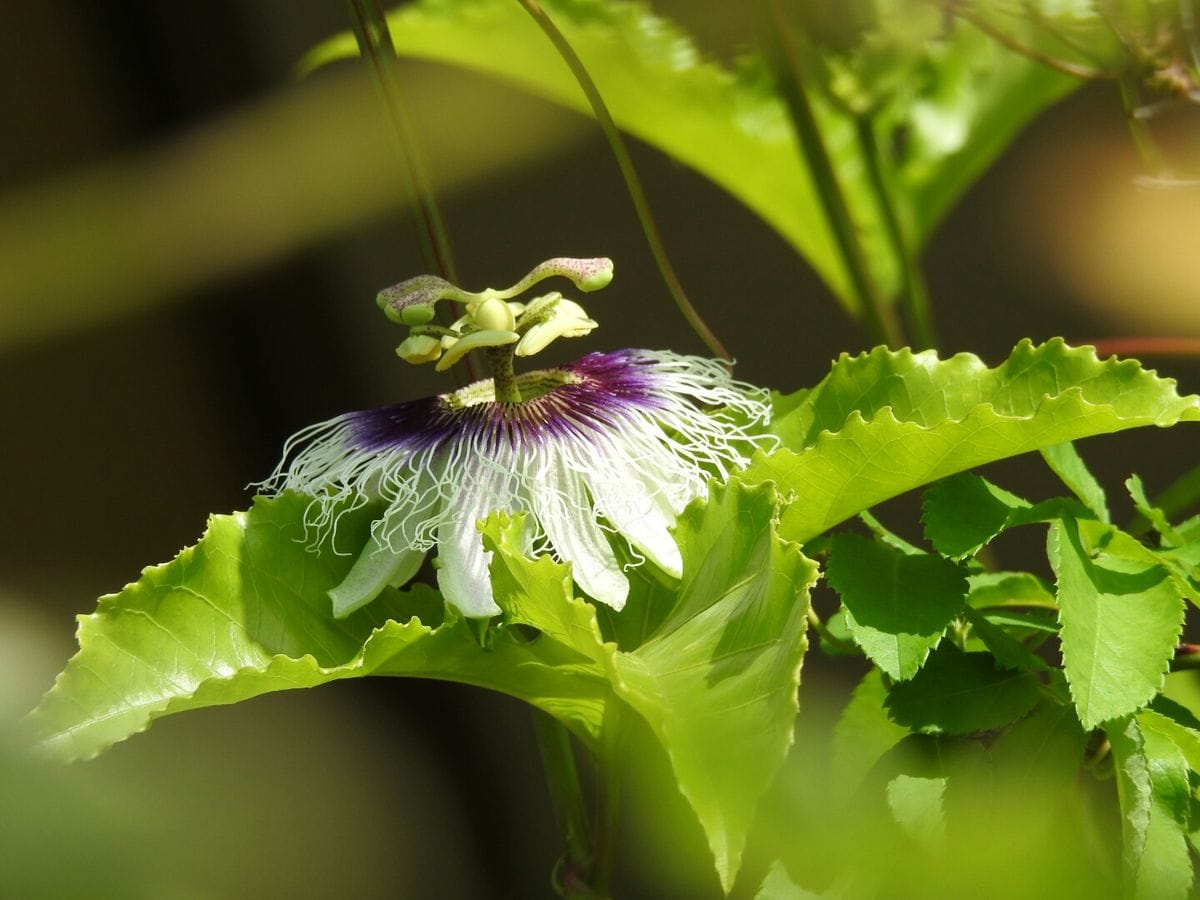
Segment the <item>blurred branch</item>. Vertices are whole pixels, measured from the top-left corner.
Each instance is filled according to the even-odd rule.
[[[347,0],[360,53],[370,66],[395,133],[404,171],[407,177],[409,192],[417,198],[415,208],[422,253],[426,260],[426,269],[457,285],[458,278],[443,217],[425,167],[419,144],[404,102],[397,67],[397,58],[387,21],[377,0]]]
[[[324,75],[209,123],[155,150],[141,152],[0,198],[0,349],[80,328],[167,301],[199,287],[262,266],[347,229],[397,210],[413,199],[394,163],[394,148],[378,138],[377,100],[362,73]],[[412,99],[456,110],[456,116],[435,121],[423,136],[427,151],[438,159],[440,188],[462,189],[553,153],[586,134],[583,126],[540,104],[504,94],[512,102],[497,103],[494,88],[473,78],[452,79],[438,72],[436,90],[422,82],[409,83]]]
[[[1092,340],[1081,342],[1094,346],[1099,356],[1127,356],[1131,357],[1158,356],[1200,357],[1200,338],[1174,337],[1122,337]]]
[[[919,252],[906,234],[897,212],[891,189],[883,172],[881,152],[876,138],[873,120],[870,115],[856,115],[855,120],[856,136],[866,164],[868,177],[878,205],[894,258],[901,268],[901,285],[900,304],[906,314],[906,320],[913,336],[914,350],[937,349],[938,343],[926,281],[920,267]]]
[[[799,144],[848,275],[862,315],[862,323],[871,341],[897,348],[905,345],[905,339],[892,309],[882,296],[871,274],[849,205],[838,179],[806,92],[806,77],[798,44],[800,27],[788,18],[780,0],[762,0],[769,25],[764,30],[769,54],[774,58],[780,89],[789,111]]]

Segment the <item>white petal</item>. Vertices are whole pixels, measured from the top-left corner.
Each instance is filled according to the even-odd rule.
[[[674,475],[644,460],[626,460],[626,466],[619,471],[601,467],[591,470],[585,478],[597,508],[622,536],[666,573],[677,578],[682,575],[682,561],[679,549],[669,530],[675,524],[677,513],[661,486]]]
[[[381,542],[373,532],[371,537],[344,580],[328,592],[332,605],[334,618],[344,618],[374,600],[387,585],[399,586],[410,580],[417,572],[425,556],[425,551],[408,549],[397,553]]]
[[[491,510],[497,508],[508,509],[505,499],[497,496],[484,484],[473,483],[467,478],[462,486],[448,502],[448,507],[456,511],[453,519],[445,520],[438,526],[438,557],[440,565],[437,574],[438,585],[445,599],[468,617],[488,618],[501,612],[494,600],[488,568],[492,552],[483,550],[482,538],[477,528],[477,521],[486,517]]]
[[[581,474],[571,469],[552,445],[544,453],[538,470],[530,473],[531,501],[534,513],[559,557],[571,563],[574,579],[588,595],[618,610],[625,605],[630,585],[623,574],[605,535],[599,526],[584,488]]]

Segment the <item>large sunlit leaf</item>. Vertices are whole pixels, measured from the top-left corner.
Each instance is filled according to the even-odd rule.
[[[543,0],[542,5],[582,59],[620,127],[690,166],[744,202],[797,248],[852,310],[857,305],[780,98],[759,63],[748,59],[736,73],[704,58],[685,34],[643,5],[615,0]],[[935,14],[928,34],[914,36],[902,71],[881,72],[887,80],[903,82],[887,112],[875,125],[877,143],[888,149],[879,161],[914,246],[924,240],[951,205],[1034,114],[1076,86],[1076,81],[1013,53],[973,29],[944,29]],[[388,19],[399,54],[458,65],[508,80],[567,107],[588,112],[586,100],[558,55],[519,4],[510,0],[421,0],[391,12]],[[814,89],[812,100],[841,185],[871,252],[867,253],[885,297],[899,287],[900,269],[887,240],[853,116],[831,95]],[[355,39],[347,32],[315,48],[303,63],[306,69],[358,53]],[[907,15],[904,6],[896,2],[895,16]]]
[[[1183,626],[1184,602],[1175,580],[1145,547],[1108,525],[1066,519],[1052,527],[1049,547],[1051,560],[1057,574],[1063,666],[1081,722],[1088,728],[1130,714],[1145,705],[1160,691]]]
[[[309,500],[291,494],[272,500],[260,500],[247,512],[212,517],[202,540],[168,564],[147,569],[139,581],[100,601],[98,611],[79,620],[80,649],[28,721],[45,752],[63,759],[86,758],[147,727],[155,718],[193,708],[229,704],[272,691],[308,687],[343,678],[377,674],[429,677],[484,686],[520,697],[563,720],[586,741],[598,735],[610,689],[602,667],[559,640],[528,641],[514,629],[500,629],[482,649],[475,631],[443,605],[433,590],[419,586],[404,594],[388,589],[383,597],[343,621],[332,618],[326,591],[345,575],[355,557],[307,550],[302,518]],[[365,544],[372,509],[366,507],[343,516],[339,523],[338,542]]]
[[[735,480],[726,486],[714,486],[707,506],[693,505],[681,518],[675,534],[685,563],[679,602],[655,634],[635,651],[614,655],[615,691],[647,721],[669,755],[680,789],[697,813],[707,835],[723,885],[728,889],[735,877],[755,807],[785,759],[798,706],[796,693],[804,650],[808,591],[817,576],[816,566],[775,532],[776,497],[768,486],[746,487]]]
[[[1131,360],[1098,360],[1091,348],[1070,348],[1058,339],[1036,346],[1023,340],[1004,363],[993,369],[971,354],[960,354],[942,361],[932,352],[889,351],[882,348],[854,357],[843,355],[820,385],[795,399],[780,398],[773,428],[784,441],[784,449],[754,458],[746,477],[752,481],[772,481],[793,498],[781,519],[780,534],[801,543],[887,498],[969,468],[1074,439],[1148,425],[1167,426],[1183,421],[1200,421],[1200,397],[1179,397],[1173,380],[1160,378]]]

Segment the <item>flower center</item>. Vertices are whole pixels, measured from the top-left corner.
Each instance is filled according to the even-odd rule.
[[[471,349],[483,349],[492,373],[490,401],[518,403],[551,391],[556,384],[543,385],[544,372],[531,381],[514,375],[514,356],[532,356],[560,337],[582,337],[598,326],[578,303],[553,290],[522,303],[513,299],[525,293],[535,284],[551,276],[567,277],[580,291],[592,291],[604,287],[612,278],[611,260],[557,258],[543,262],[510,288],[469,292],[434,276],[419,276],[381,291],[376,300],[390,320],[410,327],[409,336],[397,347],[397,354],[410,363],[434,362],[440,372],[464,357]],[[432,323],[435,304],[443,299],[464,304],[466,313],[448,327]]]
[[[530,401],[546,395],[565,385],[582,383],[583,379],[576,374],[560,369],[528,371],[514,377],[514,385],[520,396],[521,401]],[[445,395],[445,402],[452,410],[457,410],[494,402],[501,399],[497,393],[494,379],[484,379]]]

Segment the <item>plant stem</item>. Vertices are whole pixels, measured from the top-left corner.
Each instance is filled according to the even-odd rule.
[[[1139,156],[1148,169],[1156,173],[1163,172],[1163,157],[1144,117],[1139,114],[1140,106],[1137,89],[1132,76],[1125,75],[1116,79],[1123,109],[1131,137]]]
[[[421,254],[427,271],[436,273],[453,284],[459,283],[447,230],[408,115],[397,69],[397,57],[387,21],[378,0],[346,0],[361,56],[369,63],[393,129],[410,195],[415,198],[414,219]],[[465,370],[456,368],[456,378],[463,383],[476,380],[481,376],[476,361],[470,355],[465,361]]]
[[[566,851],[555,871],[556,888],[562,896],[569,898],[596,897],[596,892],[591,886],[595,862],[591,849],[582,793],[569,734],[563,725],[547,713],[535,708],[532,712],[536,736],[542,758],[551,800],[559,828],[565,837]]]
[[[688,298],[669,258],[639,178],[620,134],[593,80],[567,40],[542,9],[537,0],[518,0],[546,35],[569,68],[588,100],[615,159],[653,256],[667,288],[684,319],[713,354],[728,364],[732,361],[730,354],[699,314]]]
[[[416,203],[419,238],[427,269],[456,284],[458,279],[444,222],[415,139],[415,133],[408,116],[396,67],[397,58],[386,18],[377,0],[347,0],[360,53],[370,65],[384,100],[401,152],[403,168]]]
[[[927,287],[920,265],[917,252],[908,239],[899,217],[883,170],[880,150],[871,118],[867,115],[856,115],[855,119],[856,133],[860,150],[866,162],[868,176],[881,213],[893,255],[901,269],[901,286],[900,303],[914,339],[914,350],[935,349],[938,344]]]
[[[603,753],[598,763],[598,788],[593,830],[595,859],[594,870],[594,883],[597,890],[603,897],[609,894],[619,823],[622,782],[621,777],[621,755],[624,749],[628,723],[625,704],[615,698],[607,703],[603,725]]]
[[[789,110],[801,150],[805,158],[860,309],[863,325],[871,341],[897,348],[905,343],[904,336],[889,304],[885,303],[875,284],[845,196],[839,183],[805,89],[805,79],[798,40],[798,28],[786,17],[780,0],[763,0],[772,27],[765,29],[780,72],[780,86]]]
[[[847,652],[858,652],[858,647],[854,644],[837,637],[831,633],[810,604],[806,612],[807,620],[820,639],[840,650]]]

